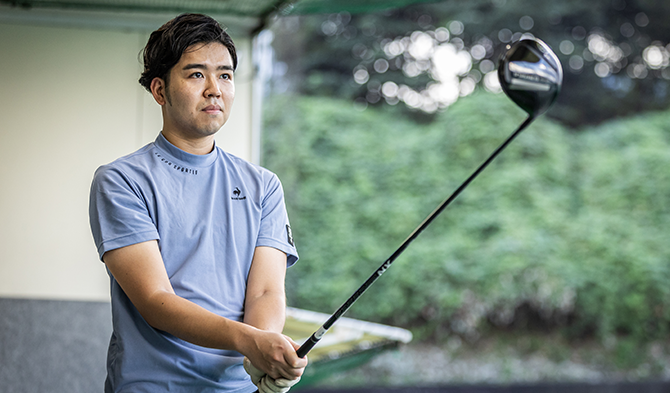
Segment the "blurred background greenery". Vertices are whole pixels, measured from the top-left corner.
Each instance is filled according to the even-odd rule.
[[[529,33],[546,41],[562,59],[565,75],[562,95],[548,114],[534,123],[423,233],[346,315],[412,329],[416,345],[481,349],[483,344],[502,340],[516,347],[522,337],[533,337],[533,350],[558,351],[567,359],[580,347],[593,347],[595,361],[617,369],[645,369],[639,378],[664,378],[667,368],[649,366],[651,357],[670,352],[667,337],[670,320],[670,246],[666,231],[670,223],[670,143],[669,80],[670,6],[646,0],[546,1],[513,0],[471,0],[420,4],[377,13],[319,14],[278,18],[260,38],[271,45],[273,55],[266,81],[263,133],[263,165],[276,172],[282,180],[301,263],[289,270],[287,287],[290,306],[331,313],[353,293],[431,211],[449,195],[526,117],[501,91],[494,77],[497,60],[505,45]]]

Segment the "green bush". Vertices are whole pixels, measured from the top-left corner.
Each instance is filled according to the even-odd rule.
[[[640,338],[650,338],[666,332],[670,318],[670,289],[667,284],[670,277],[670,243],[667,239],[667,230],[670,226],[670,209],[667,200],[670,195],[670,139],[669,114],[663,113],[614,122],[584,132],[580,139],[580,206],[566,235],[566,241],[570,247],[564,249],[562,258],[572,262],[583,261],[574,271],[571,278],[579,294],[579,306],[576,326],[580,328],[589,325],[602,334],[627,333]]]
[[[667,288],[670,248],[663,232],[670,220],[669,208],[663,201],[670,193],[670,135],[668,114],[622,121],[577,133],[541,118],[520,135],[397,260],[392,267],[353,307],[347,316],[411,327],[419,336],[439,338],[452,332],[475,340],[487,326],[560,328],[577,335],[594,332],[602,336],[624,332],[640,339],[664,332],[670,320],[670,299]],[[264,124],[264,165],[277,173],[282,180],[301,261],[288,272],[287,289],[290,305],[330,313],[346,300],[434,209],[522,122],[526,115],[502,95],[479,93],[460,100],[429,124],[417,124],[389,109],[356,110],[350,102],[320,97],[276,97],[266,105]]]

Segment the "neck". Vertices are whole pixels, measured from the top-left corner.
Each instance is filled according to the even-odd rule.
[[[175,133],[164,130],[162,132],[163,136],[172,144],[178,148],[188,153],[196,155],[203,155],[208,154],[214,149],[214,135],[207,136],[195,139],[191,139],[185,138]]]

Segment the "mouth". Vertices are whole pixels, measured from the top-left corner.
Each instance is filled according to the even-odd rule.
[[[208,114],[217,114],[220,112],[222,112],[221,107],[218,105],[210,105],[202,109],[202,111]]]

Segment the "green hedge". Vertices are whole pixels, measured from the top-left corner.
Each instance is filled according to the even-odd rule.
[[[540,118],[518,137],[405,252],[392,267],[354,306],[348,316],[412,328],[419,337],[440,338],[453,332],[474,340],[490,326],[501,328],[559,328],[577,335],[626,333],[638,338],[650,338],[666,331],[670,318],[669,269],[670,243],[664,230],[670,229],[670,171],[670,115],[663,113],[606,124],[595,129],[574,131]],[[275,97],[265,105],[263,165],[276,172],[282,180],[301,261],[288,271],[287,288],[290,305],[330,313],[346,300],[430,213],[524,120],[525,114],[502,95],[479,93],[462,99],[428,124],[418,124],[388,109],[357,110],[350,102],[318,97]]]

